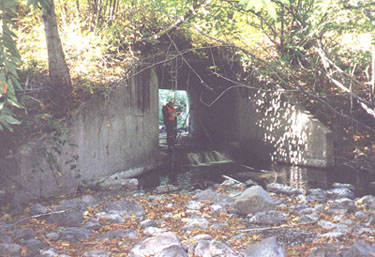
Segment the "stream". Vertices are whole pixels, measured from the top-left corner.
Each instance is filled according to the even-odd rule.
[[[275,182],[288,185],[300,189],[303,193],[312,188],[328,189],[334,182],[343,183],[348,183],[354,185],[356,189],[355,194],[359,197],[365,195],[375,195],[375,184],[370,182],[375,181],[375,176],[366,172],[356,172],[348,167],[335,167],[324,169],[310,167],[292,166],[279,164],[261,163],[239,163],[226,159],[224,155],[215,151],[192,153],[185,154],[184,160],[178,159],[174,165],[168,165],[154,170],[138,177],[141,188],[147,191],[151,191],[160,185],[166,185],[171,184],[181,189],[191,190],[195,188],[202,188],[224,181],[223,175],[229,176],[239,181],[244,182],[250,179],[262,186]]]

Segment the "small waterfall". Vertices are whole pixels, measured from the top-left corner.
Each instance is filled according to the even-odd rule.
[[[192,152],[187,154],[187,161],[189,166],[208,166],[216,164],[224,163],[228,163],[232,162],[229,158],[224,155],[224,154],[217,151],[212,151],[208,152]]]

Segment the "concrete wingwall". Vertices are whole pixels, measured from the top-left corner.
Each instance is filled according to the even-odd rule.
[[[318,167],[328,167],[334,165],[334,152],[331,131],[310,113],[302,107],[293,103],[284,91],[267,92],[259,89],[241,88],[235,88],[229,91],[221,97],[210,107],[199,103],[200,99],[192,96],[201,95],[202,90],[197,87],[190,90],[191,98],[195,98],[194,104],[195,110],[200,116],[199,124],[195,124],[195,130],[196,136],[204,136],[209,134],[215,144],[241,154],[241,158],[247,160],[255,160],[279,162],[296,165],[302,165]]]
[[[19,147],[16,153],[1,161],[0,169],[0,188],[5,188],[8,195],[16,202],[21,202],[34,197],[47,197],[60,194],[73,192],[80,183],[93,184],[102,178],[124,170],[128,177],[136,176],[160,164],[159,154],[158,123],[158,79],[156,73],[152,70],[148,70],[117,86],[107,95],[94,96],[87,102],[81,105],[67,122],[59,129],[59,133],[33,139]]]

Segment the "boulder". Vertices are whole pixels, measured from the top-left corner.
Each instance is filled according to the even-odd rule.
[[[172,246],[164,249],[162,251],[155,255],[155,257],[188,257],[187,253],[184,250],[184,249],[179,246],[175,245]]]
[[[375,247],[368,244],[364,242],[360,241],[361,242],[357,242],[351,246],[348,250],[343,252],[342,256],[345,257],[362,257],[375,256]]]
[[[237,199],[234,204],[234,206],[239,213],[247,215],[247,214],[254,213],[260,211],[264,211],[275,210],[276,206],[275,202],[270,196],[262,187],[258,186],[254,186],[245,190]]]
[[[161,252],[165,249],[173,246],[177,246],[180,247],[180,243],[177,237],[174,233],[170,232],[166,232],[153,237],[148,238],[135,244],[131,250],[130,251],[130,256],[133,257],[141,257],[153,255],[157,254]]]
[[[132,199],[131,199],[124,198],[117,201],[110,203],[106,205],[105,210],[108,212],[116,213],[122,216],[130,217],[134,215],[138,217],[144,216],[145,212],[142,206]]]
[[[182,228],[183,231],[187,231],[191,230],[195,228],[201,228],[206,229],[209,225],[209,224],[208,220],[202,217],[196,216],[198,217],[194,217],[187,219],[187,223]]]
[[[21,246],[16,244],[0,244],[0,256],[5,257],[16,257],[20,256],[21,252]]]
[[[33,229],[31,228],[19,228],[21,229],[17,229],[13,230],[13,239],[16,241],[20,241],[24,240],[33,239],[35,238],[35,234]]]
[[[54,211],[57,213],[51,214],[47,220],[49,224],[57,224],[58,226],[65,227],[79,227],[83,221],[83,214],[82,212],[75,209],[66,209],[64,210]]]
[[[251,245],[245,250],[244,257],[261,257],[259,256],[266,257],[284,257],[286,256],[286,252],[284,248],[280,245],[274,237],[270,237],[270,238],[265,239],[258,243]]]
[[[138,188],[139,183],[138,179],[134,178],[129,178],[129,175],[125,172],[121,172],[110,176],[106,178],[99,183],[98,184],[101,189],[124,189],[137,190]]]
[[[88,230],[92,230],[96,231],[100,229],[102,226],[98,221],[94,220],[95,221],[88,221],[85,223],[84,224],[82,227],[88,229]]]
[[[30,210],[30,214],[33,215],[38,215],[47,213],[47,211],[48,211],[46,207],[38,203],[39,204],[36,204],[32,205],[31,209]]]
[[[337,245],[335,245],[329,244],[331,245],[327,245],[316,248],[314,248],[308,257],[341,257],[341,254],[337,253],[341,250],[340,249]]]
[[[327,196],[330,198],[336,199],[341,198],[345,198],[354,199],[355,196],[352,190],[348,188],[333,188],[328,190],[327,191]]]
[[[30,240],[25,240],[19,243],[23,246],[26,247],[27,247],[27,252],[28,256],[34,256],[38,253],[39,253],[42,248],[44,247],[43,243],[39,240],[35,239],[28,239]]]
[[[209,240],[200,240],[196,245],[194,249],[194,256],[206,257],[210,256],[231,257],[238,257],[238,255],[229,247],[225,244],[219,241],[213,240],[207,241]]]
[[[352,191],[355,191],[355,187],[351,184],[339,183],[335,182],[337,183],[332,184],[331,188],[346,188]]]
[[[234,199],[226,194],[220,193],[215,192],[210,189],[207,189],[198,193],[194,196],[194,199],[200,201],[212,201],[213,203],[220,204],[223,206],[230,206],[233,204],[234,200]]]
[[[101,213],[97,213],[96,215],[99,219],[103,219],[109,222],[114,223],[120,223],[125,222],[125,220],[120,214],[116,213],[112,213],[100,212]]]
[[[138,235],[134,230],[128,229],[122,229],[118,230],[113,230],[109,231],[103,235],[99,236],[98,239],[108,239],[112,240],[113,239],[117,239],[126,237],[133,238],[137,237]]]
[[[356,207],[354,201],[348,198],[342,198],[334,200],[330,207],[332,209],[345,209],[349,211],[355,211],[356,209]]]
[[[152,227],[148,227],[146,228],[145,228],[143,232],[145,234],[143,235],[150,236],[154,236],[167,232],[166,229],[162,228]]]
[[[271,211],[262,212],[258,212],[253,215],[249,220],[249,222],[257,224],[274,225],[278,225],[282,223],[287,222],[289,219],[283,212],[271,210]]]
[[[299,195],[303,193],[299,190],[299,189],[288,186],[283,184],[275,183],[271,183],[266,186],[266,188],[268,192],[272,192],[280,194],[293,195]]]
[[[69,228],[63,228],[58,231],[60,235],[61,238],[65,240],[74,241],[85,239],[87,239],[91,236],[91,232],[83,228],[71,227],[67,227]]]

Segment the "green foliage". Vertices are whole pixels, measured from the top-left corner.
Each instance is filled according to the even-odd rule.
[[[12,106],[19,108],[22,106],[17,102],[16,89],[22,89],[17,72],[17,68],[21,62],[20,56],[17,49],[15,41],[16,34],[11,30],[15,28],[15,20],[18,2],[14,0],[4,0],[0,2],[0,8],[1,12],[0,16],[1,22],[0,49],[0,130],[3,130],[4,127],[13,132],[12,125],[21,124],[14,116],[15,116],[13,112],[10,108]]]

